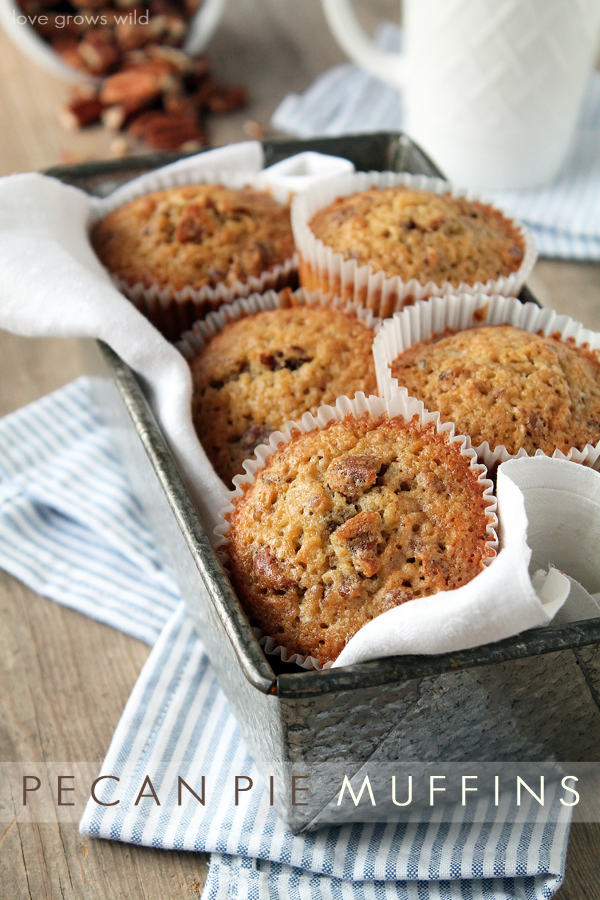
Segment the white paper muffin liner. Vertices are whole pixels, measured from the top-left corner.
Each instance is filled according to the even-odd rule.
[[[111,275],[114,285],[130,299],[139,310],[170,340],[176,340],[199,319],[223,305],[251,294],[297,286],[298,258],[296,252],[292,257],[257,276],[250,276],[247,281],[237,281],[232,285],[220,284],[197,289],[187,286],[180,290],[155,285],[147,286],[140,282],[131,285],[117,276]],[[261,191],[268,190],[279,203],[289,203],[289,192],[275,183],[266,187],[263,173],[223,169],[206,170],[202,167],[196,174],[192,168],[179,169],[175,166],[167,166],[147,174],[120,188],[104,199],[93,201],[89,228],[110,212],[141,196],[155,191],[192,184],[220,184],[230,188],[251,187]]]
[[[391,365],[399,355],[413,345],[436,334],[442,334],[447,327],[456,331],[476,326],[509,324],[534,334],[542,333],[547,336],[559,334],[562,340],[573,339],[575,346],[588,345],[591,350],[600,350],[600,334],[586,328],[580,323],[549,308],[541,308],[533,303],[522,304],[516,297],[490,296],[481,293],[473,295],[463,293],[438,297],[410,306],[383,322],[373,346],[379,394],[388,399],[399,394],[408,396],[408,389],[399,385],[397,379],[392,377]],[[506,460],[530,456],[523,448],[512,455],[503,444],[492,449],[487,441],[474,448],[479,458],[490,470]],[[600,441],[595,445],[588,444],[582,451],[572,447],[566,455],[558,449],[551,455],[555,458],[565,459],[596,468],[600,468]],[[537,450],[534,456],[546,456],[543,451]]]
[[[358,321],[375,331],[381,326],[381,320],[363,307],[350,301],[344,302],[337,298],[330,299],[324,296],[318,291],[308,292],[301,288],[295,291],[279,293],[271,290],[261,294],[256,293],[225,305],[216,311],[209,313],[205,319],[195,322],[193,328],[182,335],[176,346],[187,360],[193,359],[213,337],[231,322],[268,310],[305,306],[333,308],[339,311],[354,314]]]
[[[276,431],[271,435],[268,443],[257,446],[254,457],[243,462],[246,475],[236,475],[233,480],[235,487],[226,506],[218,512],[222,523],[215,528],[220,558],[226,569],[229,564],[227,549],[230,524],[226,517],[235,509],[234,502],[243,495],[243,485],[252,483],[258,471],[264,467],[268,458],[281,443],[289,442],[294,435],[324,428],[330,421],[342,421],[348,413],[356,417],[369,413],[375,418],[386,415],[390,418],[401,416],[408,422],[416,415],[422,427],[434,423],[437,434],[445,434],[450,443],[458,443],[461,455],[469,457],[471,470],[476,474],[484,496],[488,502],[486,513],[489,523],[486,529],[489,538],[486,543],[494,553],[482,564],[488,566],[495,557],[498,549],[497,520],[497,502],[493,492],[493,483],[487,476],[487,468],[477,461],[477,456],[468,437],[456,434],[453,423],[442,423],[438,412],[428,412],[421,401],[400,393],[389,399],[384,399],[372,396],[368,398],[361,392],[352,400],[344,396],[337,399],[335,406],[321,406],[315,416],[308,412],[297,422],[288,422],[282,432]],[[295,663],[305,669],[318,669],[323,668],[315,658],[298,654],[288,654],[287,649],[276,643],[275,639],[263,635],[260,641],[267,654],[280,656],[283,662]]]
[[[383,271],[374,272],[371,266],[344,259],[343,253],[335,252],[314,235],[308,224],[317,211],[333,202],[335,198],[366,190],[372,187],[385,188],[401,185],[420,190],[427,190],[439,194],[450,192],[455,196],[477,201],[499,208],[474,192],[456,188],[442,179],[404,173],[384,172],[346,174],[315,185],[295,197],[292,203],[292,225],[299,256],[300,281],[303,286],[311,290],[319,288],[325,292],[331,292],[364,305],[383,318],[388,317],[408,304],[434,296],[453,293],[517,295],[534,266],[537,256],[537,248],[531,232],[509,215],[505,214],[519,232],[524,242],[524,255],[519,269],[508,276],[468,285],[462,282],[457,288],[448,282],[438,285],[431,281],[422,286],[416,278],[405,283],[400,276],[386,277]]]

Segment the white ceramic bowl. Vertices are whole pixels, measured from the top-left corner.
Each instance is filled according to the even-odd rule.
[[[29,23],[24,24],[18,21],[18,17],[25,15],[14,0],[0,0],[0,23],[16,46],[35,63],[64,81],[75,83],[93,83],[97,81],[92,76],[68,66],[43,38],[39,35]],[[186,41],[182,49],[192,57],[201,53],[208,43],[220,21],[226,0],[204,0],[190,23]]]

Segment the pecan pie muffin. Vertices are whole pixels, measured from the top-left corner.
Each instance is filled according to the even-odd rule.
[[[97,222],[91,233],[92,244],[101,261],[109,271],[130,286],[169,288],[173,293],[188,287],[196,291],[206,287],[231,286],[262,274],[291,259],[295,253],[288,206],[279,205],[269,194],[248,187],[237,189],[211,184],[196,184],[162,190],[134,199]]]
[[[407,423],[402,416],[391,418],[365,414],[356,418],[350,415],[323,428],[295,435],[290,442],[280,444],[249,484],[244,484],[229,516],[228,551],[235,589],[249,618],[290,652],[310,655],[322,664],[335,660],[352,636],[376,616],[401,604],[442,591],[456,589],[474,578],[494,552],[489,543],[486,488],[459,447],[432,425],[422,426],[416,417]]]
[[[523,449],[530,455],[539,450],[550,456],[557,449],[567,454],[572,447],[582,451],[587,444],[596,444],[600,439],[600,366],[597,352],[585,347],[575,347],[573,340],[562,341],[558,334],[547,337],[504,324],[495,326],[482,326],[437,336],[415,344],[402,353],[391,365],[392,376],[429,409],[439,411],[443,421],[452,421],[460,433],[469,435],[475,447],[487,441],[491,450],[503,444],[511,455]]]
[[[445,282],[456,287],[461,284],[472,285],[507,276],[519,269],[525,253],[524,241],[518,229],[497,210],[487,205],[448,193],[442,194],[399,186],[387,188],[376,188],[336,198],[331,204],[320,209],[313,215],[308,224],[311,231],[329,249],[376,271],[383,271],[386,277],[400,276],[404,283],[414,278],[422,285],[432,282],[441,287]]]
[[[190,360],[194,386],[192,413],[196,430],[210,460],[221,478],[229,485],[234,475],[243,473],[242,462],[251,456],[258,444],[267,441],[271,432],[282,429],[288,421],[298,419],[307,411],[315,413],[322,404],[334,404],[339,395],[353,396],[358,390],[368,395],[376,393],[376,380],[372,349],[374,332],[352,314],[324,307],[298,306],[264,311],[229,323],[209,341],[197,357]]]

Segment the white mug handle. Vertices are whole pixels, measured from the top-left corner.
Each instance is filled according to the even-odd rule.
[[[200,54],[206,47],[218,25],[223,14],[226,0],[203,0],[191,21],[183,49],[186,54],[193,56]]]
[[[366,36],[353,11],[351,0],[321,0],[324,12],[331,30],[340,46],[348,56],[369,73],[394,86],[400,88],[405,85],[406,63],[404,54],[381,50]]]

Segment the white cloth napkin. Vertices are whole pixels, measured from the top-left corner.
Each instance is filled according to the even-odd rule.
[[[533,190],[489,192],[489,197],[513,216],[525,222],[532,229],[542,256],[600,261],[600,72],[594,72],[590,78],[579,123],[571,149],[560,173],[551,185]],[[349,63],[332,68],[319,77],[303,95],[291,94],[285,97],[273,115],[272,122],[274,127],[299,137],[402,130],[402,100],[400,92]],[[384,50],[398,50],[401,43],[401,30],[394,23],[386,23],[378,29],[376,40]]]
[[[182,357],[114,286],[91,247],[86,233],[89,220],[134,195],[148,192],[149,186],[190,183],[208,173],[231,170],[257,175],[263,169],[264,155],[260,142],[246,142],[203,153],[168,166],[157,173],[141,176],[101,201],[55,179],[32,173],[0,178],[0,327],[26,336],[93,337],[103,340],[140,375],[159,421],[210,534],[217,522],[215,515],[225,502],[227,491],[209,463],[191,422],[191,378],[189,368]],[[299,178],[308,185],[321,176],[346,172],[352,163],[318,154],[302,154],[276,166],[270,178],[267,169],[260,178],[282,195],[297,189]]]

